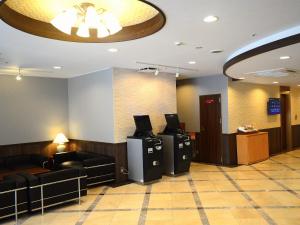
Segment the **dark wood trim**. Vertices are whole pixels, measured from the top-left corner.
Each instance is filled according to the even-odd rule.
[[[231,133],[233,134],[222,134],[222,164],[225,166],[237,166],[237,150],[236,137],[236,133]]]
[[[292,147],[295,148],[299,148],[300,146],[300,124],[296,125],[292,125]]]
[[[269,153],[270,155],[274,155],[278,154],[283,153],[281,145],[281,127],[277,127],[275,128],[263,129],[259,130],[263,132],[268,132],[269,140]]]
[[[284,47],[295,44],[300,43],[300,34],[296,34],[279,40],[274,41],[247,51],[236,56],[225,63],[223,67],[223,74],[228,77],[236,81],[240,80],[231,77],[227,74],[227,70],[232,66],[242,61],[260,54]]]
[[[127,143],[115,143],[117,144],[109,143],[97,142],[91,141],[77,140],[71,139],[69,143],[69,147],[70,151],[83,151],[92,152],[105,155],[111,156],[115,158],[116,164],[115,168],[116,174],[116,183],[123,183],[127,181],[128,179],[127,175],[121,173],[121,167],[127,169]]]
[[[8,145],[1,145],[0,148],[0,157],[3,157],[16,155],[33,154],[41,154],[45,156],[50,157],[57,151],[57,145],[52,143],[54,142],[52,141],[42,141],[40,142],[24,143]]]
[[[23,15],[15,11],[7,6],[6,4],[2,4],[0,8],[0,17],[4,22],[13,27],[24,32],[43,37],[59,40],[72,42],[95,43],[108,43],[125,41],[132,40],[148,36],[153,34],[157,32],[163,28],[166,22],[166,17],[162,10],[153,4],[147,1],[141,0],[140,1],[156,9],[159,13],[154,17],[149,20],[139,24],[125,27],[119,32],[114,35],[104,38],[97,38],[95,29],[91,29],[91,38],[85,38],[79,37],[75,34],[78,29],[72,29],[72,34],[68,35],[58,30],[49,23],[39,21]]]

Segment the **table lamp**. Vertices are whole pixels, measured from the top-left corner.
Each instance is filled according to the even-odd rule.
[[[58,133],[60,134],[57,134],[53,142],[53,143],[58,144],[57,147],[57,151],[59,152],[63,152],[65,149],[66,148],[65,143],[68,142],[69,142],[69,141],[63,133]]]

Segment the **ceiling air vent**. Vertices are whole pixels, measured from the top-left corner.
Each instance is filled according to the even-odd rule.
[[[297,71],[290,69],[282,68],[279,68],[275,69],[266,70],[251,72],[249,73],[245,73],[245,75],[252,75],[260,77],[283,77],[288,76],[292,74],[297,72]]]
[[[152,73],[156,71],[158,69],[154,67],[143,67],[145,68],[141,68],[137,71],[141,72],[146,73]]]

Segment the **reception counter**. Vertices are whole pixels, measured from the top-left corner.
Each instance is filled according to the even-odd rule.
[[[269,152],[268,133],[266,132],[256,132],[258,133],[246,134],[241,134],[237,135],[237,146],[238,164],[243,164],[247,165],[262,161],[263,161],[269,158]]]

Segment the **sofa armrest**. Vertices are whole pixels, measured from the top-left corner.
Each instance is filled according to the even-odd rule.
[[[40,184],[38,177],[34,175],[24,172],[19,172],[21,173],[16,174],[23,177],[23,179],[24,177],[26,181],[28,186],[30,187],[37,186]]]
[[[115,163],[115,160],[111,157],[103,157],[99,156],[94,158],[84,160],[83,162],[83,166],[86,167],[91,167],[104,165],[113,164]]]

